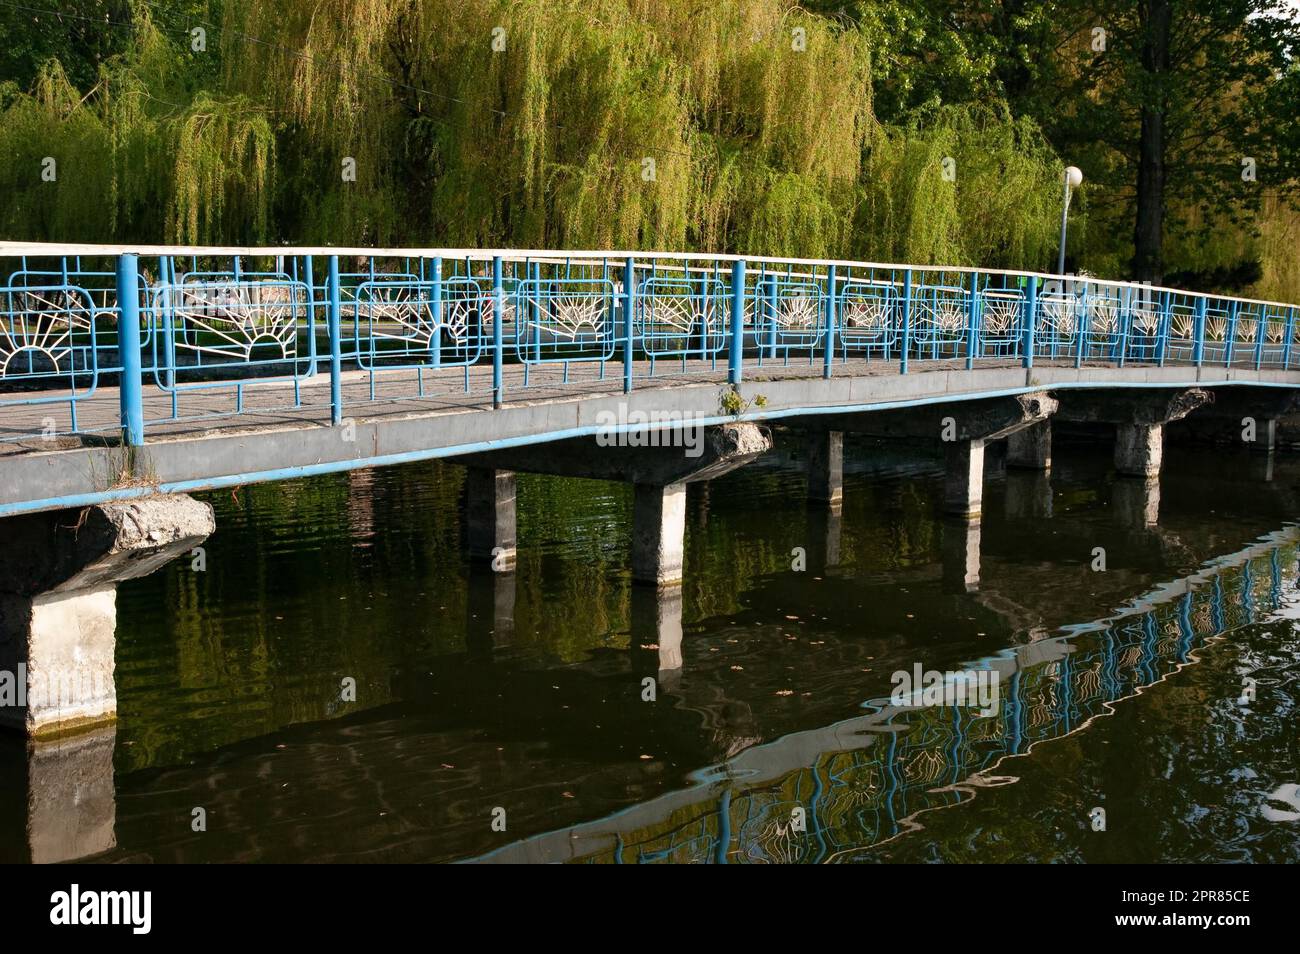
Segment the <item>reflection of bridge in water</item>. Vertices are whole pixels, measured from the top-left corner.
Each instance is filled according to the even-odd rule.
[[[1009,757],[1027,754],[1035,744],[1064,737],[1195,660],[1194,653],[1233,629],[1260,621],[1283,606],[1299,587],[1300,529],[1288,527],[1235,554],[1212,561],[1194,575],[1157,587],[1107,619],[1065,628],[1065,634],[1025,645],[973,663],[970,668],[995,670],[1001,675],[998,711],[985,717],[974,707],[903,708],[879,701],[863,705],[872,712],[822,729],[796,733],[750,749],[695,776],[697,786],[673,792],[602,819],[515,842],[477,860],[496,862],[694,862],[705,861],[814,862],[881,844],[910,829],[920,813],[958,804],[971,796],[965,787]],[[806,832],[796,831],[792,822],[796,808],[805,812]]]

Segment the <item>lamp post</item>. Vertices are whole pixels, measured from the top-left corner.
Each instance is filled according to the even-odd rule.
[[[1058,263],[1058,274],[1065,275],[1065,259],[1067,230],[1068,210],[1073,189],[1078,187],[1083,182],[1083,173],[1078,167],[1068,166],[1064,172],[1064,187],[1059,256]]]

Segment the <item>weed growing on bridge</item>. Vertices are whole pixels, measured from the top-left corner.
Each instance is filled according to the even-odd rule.
[[[738,418],[752,407],[764,408],[768,404],[765,395],[759,394],[748,400],[744,398],[737,385],[732,385],[728,388],[724,389],[720,397],[720,406],[722,411]]]

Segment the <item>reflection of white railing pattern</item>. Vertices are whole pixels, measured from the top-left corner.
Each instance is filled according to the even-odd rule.
[[[306,305],[305,288],[286,281],[224,281],[185,283],[166,287],[163,299],[176,322],[175,330],[180,332],[174,346],[200,354],[250,361],[255,347],[265,344],[278,349],[283,360],[295,357],[297,350],[297,314]]]
[[[0,315],[0,379],[10,374],[10,365],[21,355],[43,358],[51,367],[38,370],[58,372],[71,369],[71,359],[79,334],[89,338],[94,309],[87,297],[67,289],[15,289],[8,293],[7,310]],[[30,367],[14,366],[12,374],[30,374]]]

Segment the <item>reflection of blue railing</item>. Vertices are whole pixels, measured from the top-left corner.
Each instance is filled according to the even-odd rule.
[[[1099,623],[1069,629],[1068,644],[1040,653],[1038,662],[1020,662],[1000,680],[996,710],[987,716],[972,707],[895,708],[884,699],[870,705],[876,719],[839,724],[832,738],[863,737],[863,743],[843,751],[822,752],[810,766],[799,761],[779,770],[781,740],[770,743],[774,756],[760,759],[755,751],[699,774],[700,794],[694,799],[663,795],[663,810],[654,801],[606,820],[538,837],[556,840],[565,858],[578,842],[594,846],[579,860],[624,862],[752,860],[757,861],[816,861],[877,845],[906,831],[919,813],[956,804],[970,795],[960,786],[1007,757],[1026,754],[1031,746],[1062,738],[1185,665],[1212,638],[1267,617],[1297,599],[1297,592],[1300,554],[1293,531],[1282,531],[1267,542],[1213,564],[1187,580],[1188,591],[1179,596],[1158,595]],[[793,827],[794,809],[805,810],[803,832]],[[808,744],[796,738],[789,750],[802,756]]]
[[[142,399],[139,434],[156,422],[244,412],[249,388],[258,387],[257,410],[329,405],[332,420],[343,420],[345,391],[335,379],[326,393],[303,387],[320,370],[369,378],[368,400],[403,400],[449,390],[490,390],[499,405],[507,385],[504,368],[517,366],[509,387],[604,378],[609,364],[619,365],[625,390],[648,378],[720,372],[739,383],[747,367],[805,364],[828,376],[848,361],[889,362],[906,374],[914,362],[944,362],[967,368],[989,361],[1206,366],[1289,369],[1300,328],[1296,306],[1090,279],[1004,271],[661,253],[419,251],[334,253],[327,249],[266,249],[247,254],[198,249],[147,255],[111,250],[92,255],[62,255],[57,246],[23,246],[8,274],[0,320],[0,407],[37,402],[68,405],[77,431],[76,410],[103,384],[120,384],[124,368],[138,369],[148,380],[121,388],[127,402]],[[139,361],[125,361],[119,347],[124,295],[138,302]],[[74,345],[66,357],[40,359],[39,336],[53,326],[66,327]],[[233,407],[217,407],[222,392],[234,392]],[[120,269],[118,258],[137,259],[137,269]]]

